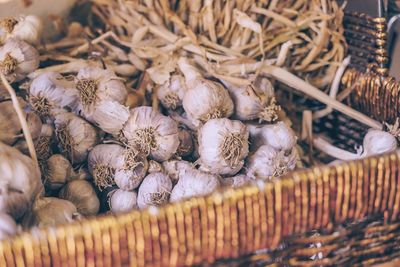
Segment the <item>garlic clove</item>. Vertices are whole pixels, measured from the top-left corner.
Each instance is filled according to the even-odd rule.
[[[139,208],[143,209],[149,206],[158,206],[168,202],[169,196],[171,193],[172,187],[172,183],[169,177],[162,173],[153,173],[146,176],[139,188],[138,193],[137,203]]]
[[[42,188],[40,176],[40,172],[34,161],[30,158],[24,155],[16,149],[0,142],[0,159],[1,157],[0,166],[0,211],[10,214],[13,217],[17,219],[21,217],[27,210],[31,204],[34,198]]]
[[[215,191],[220,185],[219,179],[214,175],[202,172],[198,170],[194,169],[190,169],[181,176],[178,182],[173,189],[171,193],[170,202],[178,202],[190,198],[204,196],[209,194]]]
[[[72,180],[63,187],[59,193],[59,197],[62,199],[68,200],[73,203],[76,207],[79,213],[86,216],[96,215],[99,212],[100,204],[99,200],[93,187],[88,181],[84,180]]]
[[[66,156],[73,164],[82,162],[86,160],[88,153],[91,148],[95,146],[98,141],[98,137],[96,129],[90,124],[83,119],[77,116],[72,113],[61,113],[55,117],[56,136],[59,143],[58,144],[62,154]]]
[[[9,238],[17,234],[19,229],[16,223],[12,217],[7,214],[3,213],[0,213],[0,240],[4,240]]]
[[[215,174],[226,175],[234,175],[244,166],[244,160],[247,156],[249,152],[248,141],[249,134],[246,126],[239,121],[233,121],[224,118],[222,119],[214,119],[209,121],[203,125],[199,132],[198,140],[199,144],[199,148],[200,160],[202,167]]]
[[[36,200],[33,209],[30,220],[32,221],[29,223],[41,227],[45,227],[56,226],[62,224],[66,224],[74,221],[81,218],[81,216],[73,203],[67,200],[51,197],[44,197]]]
[[[5,76],[9,82],[15,82],[19,81],[23,79],[29,74],[36,70],[39,66],[39,55],[36,49],[27,43],[21,40],[11,38],[6,40],[6,41],[2,47],[0,47],[0,70]]]
[[[70,178],[74,172],[71,163],[63,156],[59,154],[55,154],[50,157],[47,161],[46,166],[45,181],[45,185],[51,190],[55,190],[59,189],[64,186],[64,185]]]
[[[110,200],[110,210],[114,213],[121,213],[129,211],[133,209],[137,208],[137,193],[133,191],[127,191],[120,189],[113,191],[112,193],[109,202]]]

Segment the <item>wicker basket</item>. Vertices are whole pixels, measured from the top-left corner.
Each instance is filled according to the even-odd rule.
[[[204,197],[141,212],[135,211],[119,216],[107,215],[55,228],[36,229],[0,243],[0,266],[182,266],[187,265],[266,266],[329,266],[333,265],[354,266],[387,262],[400,257],[400,225],[397,221],[400,213],[400,152],[329,167],[323,166],[289,174],[280,180],[234,190],[230,189]],[[398,117],[400,105],[399,100],[400,85],[387,76],[385,45],[385,19],[373,18],[360,14],[347,14],[345,20],[350,54],[354,57],[352,68],[347,71],[342,80],[342,91],[350,93],[349,104],[374,118],[391,122]],[[348,148],[360,141],[364,127],[337,113],[333,113],[316,124],[316,131],[329,134],[334,143]],[[375,50],[365,44],[375,42]],[[353,134],[356,127],[359,134]],[[332,127],[340,131],[331,131]]]

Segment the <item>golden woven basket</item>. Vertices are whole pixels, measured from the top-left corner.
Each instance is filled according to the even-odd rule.
[[[178,266],[197,265],[246,266],[329,266],[333,265],[348,266],[369,265],[389,261],[400,256],[400,225],[397,221],[400,213],[400,152],[329,167],[323,166],[291,173],[280,180],[247,187],[216,192],[210,196],[192,199],[184,202],[139,212],[135,211],[117,216],[107,215],[54,228],[36,229],[0,243],[0,266]],[[354,58],[352,68],[347,71],[342,80],[342,89],[351,95],[349,104],[376,119],[392,122],[397,118],[400,110],[399,96],[400,86],[394,79],[386,76],[385,27],[386,21],[382,18],[371,18],[362,14],[346,14],[345,21],[349,52]],[[316,128],[323,132],[327,130],[327,124],[339,125],[349,119],[335,113],[319,123]],[[358,138],[353,134],[351,139],[345,134],[351,126],[331,136],[335,143],[344,146],[353,146],[352,140]],[[374,51],[362,43],[375,41]]]

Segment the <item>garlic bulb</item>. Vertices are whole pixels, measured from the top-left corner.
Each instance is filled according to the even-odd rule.
[[[290,153],[297,143],[297,138],[293,130],[286,124],[282,122],[276,122],[278,123],[267,125],[255,125],[247,124],[250,134],[250,142],[251,150],[257,150],[260,146],[264,145],[268,145],[279,151],[284,151]]]
[[[233,102],[229,95],[228,91],[220,84],[216,82],[202,78],[195,68],[188,63],[183,57],[178,62],[179,67],[185,77],[187,89],[183,99],[183,107],[189,118],[195,121],[193,122],[198,125],[198,121],[202,122],[206,122],[211,119],[228,117],[232,115],[234,107]]]
[[[223,175],[234,175],[244,166],[244,160],[247,156],[249,151],[248,142],[249,133],[246,126],[239,121],[233,121],[224,118],[222,119],[213,119],[204,124],[199,131],[199,138],[198,136],[199,146],[200,162],[203,168],[207,169],[210,172]]]
[[[0,47],[0,70],[5,76],[9,82],[15,82],[19,81],[23,79],[29,74],[34,71],[39,67],[39,56],[37,50],[27,43],[18,39],[10,38],[5,42],[4,46]]]
[[[63,156],[59,154],[55,154],[50,157],[47,161],[46,166],[45,181],[45,185],[51,190],[56,190],[61,188],[67,181],[71,179],[71,176],[75,176],[71,163]]]
[[[12,101],[5,101],[0,103],[0,141],[10,145],[14,144],[17,139],[22,136],[22,128],[16,112],[13,107]]]
[[[98,213],[100,207],[100,203],[95,191],[92,185],[88,181],[84,180],[72,180],[65,185],[61,190],[58,197],[71,201],[75,205],[79,213],[86,216],[95,215]]]
[[[180,175],[180,179],[173,189],[171,194],[170,201],[172,202],[176,202],[194,197],[204,196],[209,194],[216,190],[220,185],[218,178],[214,175],[202,172],[198,170],[194,169],[189,169],[184,174]]]
[[[148,163],[149,167],[148,169],[148,173],[163,172],[163,168],[161,164],[153,160],[150,160]]]
[[[179,134],[178,132],[179,142],[179,146],[176,153],[178,157],[186,157],[192,154],[194,148],[193,139],[192,135],[189,130],[183,128],[179,128]]]
[[[34,204],[32,213],[30,219],[32,220],[31,224],[41,227],[48,227],[63,224],[69,223],[74,221],[80,219],[81,216],[73,203],[67,200],[51,197],[44,197],[36,200]]]
[[[85,67],[78,72],[76,84],[76,91],[79,100],[75,111],[91,122],[100,123],[95,120],[94,116],[98,109],[98,105],[105,101],[114,101],[122,105],[125,103],[127,96],[127,91],[123,82],[109,69],[104,70],[104,69],[97,67]],[[106,108],[103,104],[102,108]],[[102,112],[106,114],[106,111]]]
[[[187,89],[186,88],[184,76],[177,74],[174,75],[171,75],[169,79],[162,85],[158,87],[157,92],[157,96],[161,103],[165,108],[174,110],[182,105],[182,101]]]
[[[137,206],[137,193],[133,191],[126,191],[121,189],[117,189],[119,190],[116,190],[111,193],[110,202],[109,207],[110,205],[110,210],[115,213],[117,213],[126,212],[136,208]]]
[[[0,213],[0,241],[6,239],[7,239],[17,234],[19,229],[16,223],[12,217],[5,213]]]
[[[37,139],[40,136],[42,127],[42,122],[39,116],[34,113],[30,112],[31,113],[28,113],[26,118],[27,124],[31,134],[33,140]]]
[[[42,23],[39,17],[32,15],[26,16],[21,16],[17,19],[15,18],[5,18],[0,21],[0,43],[3,43],[6,39],[11,38],[16,38],[24,41],[31,44],[37,44],[40,40],[43,27]]]
[[[240,174],[232,177],[224,178],[221,179],[221,181],[222,185],[227,186],[234,188],[238,188],[246,185],[250,183],[252,180],[251,178],[244,174]]]
[[[118,166],[117,161],[119,155],[123,154],[124,150],[122,146],[115,144],[101,144],[94,147],[90,152],[88,158],[88,163],[89,171],[93,177],[95,183],[98,187],[101,190],[114,184],[114,178],[116,170]]]
[[[169,177],[162,173],[153,173],[146,176],[139,188],[138,193],[137,203],[139,208],[141,209],[145,208],[149,206],[158,206],[168,202],[169,197],[172,189],[172,183]]]
[[[74,85],[72,81],[65,78],[57,73],[51,72],[47,72],[40,75],[33,80],[30,86],[29,93],[29,101],[32,107],[40,116],[45,118],[49,116],[53,116],[60,112],[60,109],[67,107],[72,107],[75,103],[77,101],[77,97],[73,93],[72,89]]]
[[[180,176],[186,172],[186,171],[194,169],[194,168],[193,164],[187,161],[177,160],[169,160],[171,161],[166,161],[162,163],[162,167],[163,167],[165,173],[169,176],[171,180],[175,183],[179,180]]]
[[[138,187],[146,175],[148,168],[148,162],[145,155],[134,148],[127,148],[118,156],[117,161],[117,167],[114,178],[116,185],[120,188],[124,190],[130,191]]]
[[[131,113],[129,118],[121,132],[121,137],[122,141],[126,142],[131,146],[135,147],[140,151],[148,155],[153,159],[161,162],[170,159],[177,151],[179,144],[178,128],[176,122],[170,118],[163,115],[149,107],[142,106],[131,110]]]
[[[21,217],[27,210],[30,206],[34,198],[42,188],[39,170],[32,159],[24,155],[16,149],[0,142],[0,159],[1,157],[0,166],[0,211],[7,213],[16,219]]]
[[[72,113],[61,113],[55,117],[56,136],[59,143],[60,150],[73,164],[82,162],[86,160],[89,150],[98,142],[98,138],[97,133],[95,128],[83,119],[77,116]]]
[[[106,132],[114,135],[119,133],[128,119],[130,114],[129,112],[129,108],[124,106],[119,103],[115,101],[102,101],[97,105],[92,117],[93,122],[101,129]]]
[[[285,174],[289,171],[295,169],[298,158],[297,150],[294,148],[288,156],[284,151],[278,151],[271,146],[263,145],[251,156],[249,157],[247,165],[247,176],[253,179],[260,179],[267,180],[279,177]]]
[[[274,91],[272,84],[264,77],[262,86],[258,86],[258,83],[254,82],[247,85],[238,87],[226,84],[232,98],[234,102],[235,114],[235,118],[242,120],[251,120],[258,119],[261,121],[272,122],[278,119],[278,112],[281,108],[277,104],[273,93]]]

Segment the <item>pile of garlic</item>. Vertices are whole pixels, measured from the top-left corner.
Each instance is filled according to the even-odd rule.
[[[3,210],[21,221],[24,226],[50,226],[82,219],[103,212],[120,213],[209,194],[222,186],[238,187],[259,179],[267,180],[278,178],[294,168],[298,159],[295,134],[287,125],[279,120],[280,107],[276,104],[272,83],[264,77],[250,76],[248,86],[238,87],[221,80],[211,79],[183,56],[176,61],[172,73],[165,79],[149,82],[147,97],[162,105],[144,106],[133,103],[124,80],[116,75],[111,67],[88,59],[82,66],[64,73],[41,69],[35,72],[39,65],[38,53],[30,44],[37,43],[41,26],[32,17],[0,23],[0,40],[3,44],[0,48],[0,71],[14,88],[28,84],[27,95],[19,100],[24,110],[38,158],[44,191],[32,201],[25,202],[23,212],[14,208],[14,202],[4,201],[7,205]],[[0,120],[4,127],[0,127],[0,141],[8,145],[16,153],[28,153],[27,142],[21,135],[22,131],[17,117],[8,96],[0,85]],[[19,28],[28,23],[32,34],[22,33]],[[18,174],[10,173],[6,178],[11,182]],[[12,230],[4,228],[4,236]],[[40,182],[37,173],[35,180]],[[7,221],[8,217],[0,218]],[[26,212],[28,206],[32,207]]]

